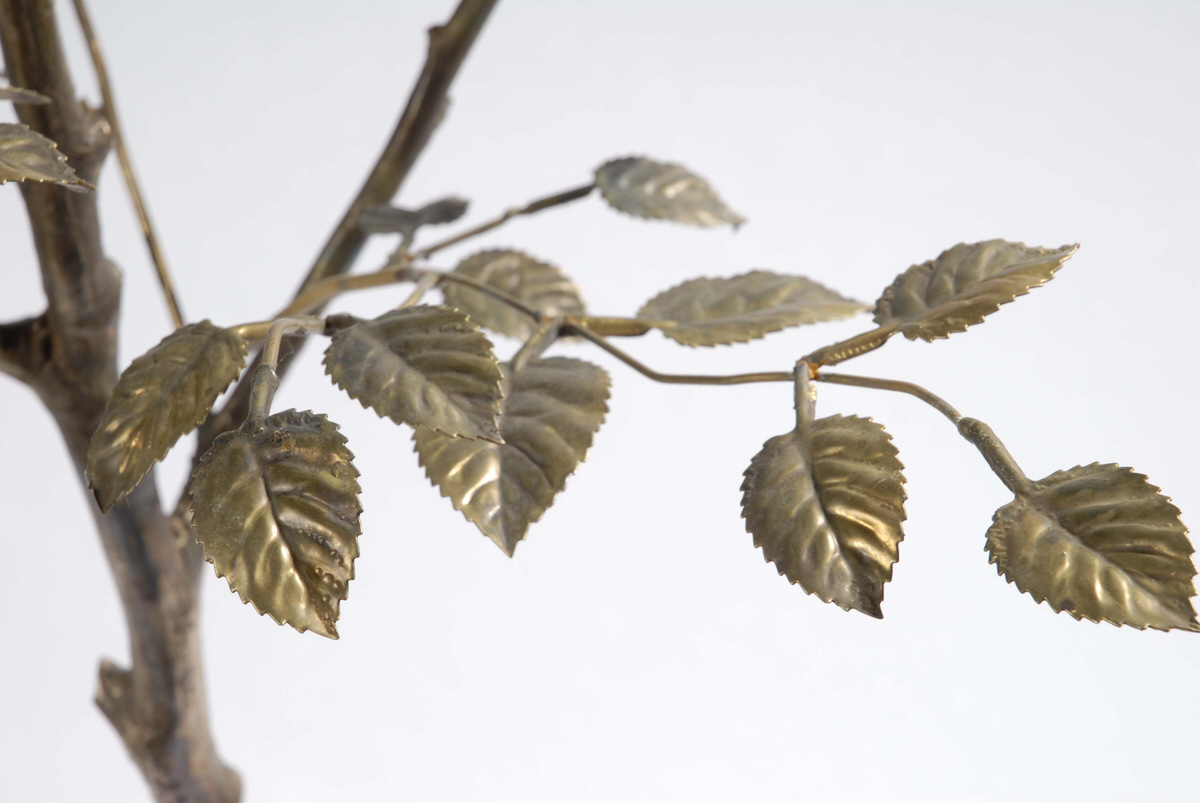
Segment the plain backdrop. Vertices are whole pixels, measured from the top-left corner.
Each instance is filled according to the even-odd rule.
[[[740,516],[741,473],[764,441],[793,425],[789,386],[659,387],[581,343],[555,349],[605,365],[614,378],[610,413],[587,460],[511,561],[437,494],[416,464],[409,434],[340,394],[323,374],[314,342],[286,380],[276,406],[320,410],[342,425],[362,471],[363,548],[335,642],[280,627],[246,607],[209,571],[203,580],[203,626],[212,719],[220,752],[244,774],[246,801],[1085,800],[1197,800],[1200,638],[1077,622],[1037,604],[997,576],[982,547],[992,514],[1010,495],[939,414],[908,397],[823,385],[817,412],[871,415],[893,433],[908,479],[906,537],[880,622],[824,604],[784,581],[753,547]],[[1200,170],[1200,5],[1193,2],[568,2],[504,0],[461,71],[448,115],[397,201],[416,205],[453,192],[472,199],[467,224],[546,193],[582,184],[601,161],[634,153],[684,163],[706,177],[749,222],[737,233],[634,220],[594,198],[513,223],[437,259],[442,268],[483,247],[516,247],[559,265],[578,282],[595,314],[630,314],[653,294],[685,279],[764,269],[807,275],[870,303],[897,273],[955,244],[999,237],[1045,246],[1083,244],[1054,281],[945,342],[895,341],[844,370],[919,382],[993,426],[1031,477],[1094,461],[1128,464],[1149,475],[1194,523],[1200,514],[1195,326]],[[93,17],[108,57],[128,138],[188,316],[231,325],[269,316],[285,302],[384,143],[425,54],[424,28],[449,16],[448,0],[338,3],[224,0],[193,4],[95,0]],[[7,620],[0,648],[0,800],[125,801],[145,799],[145,786],[92,699],[100,656],[127,661],[126,628],[86,505],[51,420],[28,390],[0,376],[0,600]],[[100,182],[106,250],[126,271],[122,364],[167,335],[169,323],[112,158]],[[623,343],[651,366],[681,373],[788,369],[800,354],[868,327],[869,317],[788,331],[747,346],[687,350],[655,335]],[[44,304],[17,188],[0,188],[4,319],[35,314]],[[335,309],[373,316],[404,298],[404,287],[347,296]],[[164,499],[173,503],[192,453],[181,443],[160,473]],[[74,22],[66,25],[80,92],[97,97]],[[377,268],[395,242],[379,237],[357,268]]]

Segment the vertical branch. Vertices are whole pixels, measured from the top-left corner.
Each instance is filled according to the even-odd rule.
[[[159,801],[237,801],[241,781],[217,756],[209,728],[197,620],[197,588],[202,556],[183,519],[163,515],[152,472],[134,492],[107,514],[92,511],[119,592],[129,630],[131,664],[128,670],[106,661],[101,665],[97,703],[113,725]],[[117,324],[121,284],[120,272],[103,254],[95,193],[72,193],[53,186],[22,184],[21,189],[38,257],[48,308],[42,316],[4,328],[2,335],[11,358],[4,368],[35,390],[59,426],[81,482],[88,444],[116,381]],[[62,50],[52,0],[0,0],[0,44],[12,79],[51,98],[49,105],[18,107],[21,121],[55,141],[82,178],[95,183],[113,131],[104,116],[78,102]]]
[[[440,122],[448,105],[448,91],[497,0],[461,0],[446,24],[429,29],[429,48],[426,62],[388,143],[297,290],[297,296],[315,283],[350,270],[369,235],[359,223],[362,212],[370,207],[388,203],[400,188]],[[223,409],[211,415],[199,431],[196,459],[206,452],[217,435],[232,428],[246,416],[256,359]],[[294,352],[285,352],[279,367],[280,376],[286,371]],[[321,307],[306,312],[320,313]]]

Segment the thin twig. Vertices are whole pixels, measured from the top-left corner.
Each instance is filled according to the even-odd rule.
[[[426,259],[435,253],[465,240],[494,229],[515,217],[534,214],[545,209],[571,202],[588,196],[595,188],[595,184],[589,184],[540,198],[521,207],[510,209],[491,220],[420,250],[411,255],[413,259]]]
[[[439,278],[439,284],[450,282],[469,287],[506,304],[530,317],[536,322],[541,323],[545,316],[537,310],[511,295],[495,287],[465,275],[453,272],[434,272]],[[416,275],[422,276],[431,272],[423,269],[412,269]]]
[[[322,279],[348,272],[369,236],[358,223],[364,209],[388,203],[400,188],[440,122],[448,104],[448,91],[497,0],[460,0],[451,18],[443,25],[430,28],[428,56],[390,139],[360,189],[322,249],[297,291],[298,297]],[[242,379],[224,408],[210,415],[199,430],[194,465],[206,451],[218,434],[231,428],[247,414],[253,370]],[[282,376],[291,361],[286,354],[278,367]]]
[[[111,128],[113,141],[125,183],[137,216],[175,328],[183,327],[184,321],[170,272],[141,193],[119,120],[114,97],[105,62],[86,7],[84,0],[73,0],[75,11],[87,42],[102,98],[106,117]]]
[[[690,375],[666,374],[655,371],[579,323],[568,320],[563,323],[562,333],[579,335],[610,354],[645,376],[655,381],[670,384],[711,385],[734,385],[765,382],[794,382],[793,372],[764,372],[729,375]]]
[[[903,381],[861,376],[822,372],[813,377],[818,381],[904,393],[915,397],[936,409],[956,425],[963,417],[956,409],[947,402],[919,385]]]

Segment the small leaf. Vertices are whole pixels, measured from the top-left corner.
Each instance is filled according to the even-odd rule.
[[[454,273],[472,278],[514,297],[547,316],[584,316],[584,305],[578,289],[557,267],[537,260],[522,252],[511,250],[486,250],[466,258],[455,268]],[[443,286],[446,304],[461,310],[482,326],[516,338],[528,338],[538,327],[529,316],[471,287],[447,281]]]
[[[560,357],[531,361],[523,370],[507,377],[500,426],[504,444],[454,439],[423,429],[414,433],[416,451],[428,477],[465,517],[511,556],[530,525],[539,520],[565,486],[566,479],[583,459],[608,410],[609,380],[605,370],[578,359]]]
[[[366,208],[359,217],[359,225],[364,231],[372,233],[399,233],[410,236],[419,228],[426,225],[438,225],[450,223],[458,219],[467,211],[469,201],[454,197],[448,197],[428,204],[416,210],[412,210],[390,206],[378,206]]]
[[[986,547],[1000,574],[1039,602],[1046,601],[1053,611],[1066,612],[1077,619],[1101,620],[1137,628],[1200,630],[1190,598],[1194,595],[1192,550],[1177,508],[1140,474],[1114,464],[1092,464],[1052,474],[1032,485],[1032,490],[997,511],[987,535]]]
[[[821,599],[880,619],[885,583],[890,580],[902,535],[905,496],[901,463],[889,436],[881,425],[865,418],[834,416],[813,421],[810,444],[798,429],[767,441],[745,472],[743,506],[747,529],[767,560],[776,563],[779,573]]]
[[[290,410],[269,417],[257,430],[248,425],[219,436],[194,471],[191,482],[193,527],[206,558],[243,601],[280,623],[335,639],[340,602],[347,597],[349,581],[355,576],[353,562],[359,556],[360,514],[358,474],[339,428],[322,415]]]
[[[496,419],[500,412],[501,373],[489,341],[463,313],[449,308],[422,305],[395,310],[370,321],[361,321],[334,334],[323,363],[334,382],[363,405],[396,422],[437,430],[451,436],[500,440]]]
[[[937,259],[913,266],[898,276],[876,303],[875,322],[881,325],[893,325],[910,340],[921,339],[929,342],[945,337],[978,323],[1001,306],[1047,282],[1079,246],[1073,245],[1050,249],[998,240],[971,244],[959,244],[943,252]]]
[[[51,99],[47,96],[33,90],[12,86],[0,87],[0,100],[9,100],[15,104],[46,105],[51,103]]]
[[[596,170],[595,182],[610,205],[618,210],[638,217],[667,220],[705,227],[729,224],[736,228],[745,222],[744,218],[728,208],[706,181],[680,165],[662,163],[639,157],[631,157],[608,161]]]
[[[0,123],[0,185],[9,181],[29,181],[59,184],[75,191],[85,191],[94,189],[93,185],[79,178],[72,167],[66,164],[66,156],[59,151],[53,141],[21,124]]]
[[[687,346],[709,346],[745,342],[788,327],[844,318],[869,309],[867,305],[842,296],[818,283],[800,276],[788,276],[760,270],[728,278],[701,278],[687,281],[661,293],[644,305],[636,314],[639,319],[650,321],[668,321],[678,325],[662,327],[663,334]]]
[[[162,459],[177,440],[203,422],[217,397],[238,377],[246,359],[246,342],[239,336],[206,320],[180,328],[131,363],[118,380],[88,449],[86,472],[101,510],[107,512],[113,504],[134,489],[155,463]]]

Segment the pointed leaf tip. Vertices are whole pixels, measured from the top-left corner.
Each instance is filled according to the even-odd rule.
[[[663,163],[639,157],[613,159],[596,169],[595,181],[606,201],[617,210],[639,217],[666,220],[704,227],[711,227],[728,224],[736,228],[745,222],[744,218],[729,208],[706,181],[680,165]]]

